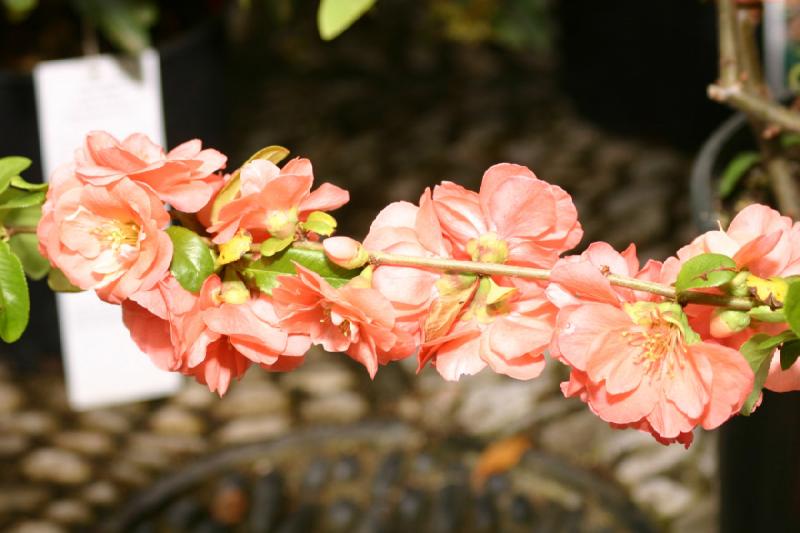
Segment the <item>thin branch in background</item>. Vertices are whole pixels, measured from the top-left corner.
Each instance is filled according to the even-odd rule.
[[[772,99],[764,82],[759,49],[756,42],[757,36],[756,27],[750,13],[740,12],[736,0],[718,0],[719,68],[719,82],[708,87],[708,94],[711,99],[724,103],[746,114],[755,132],[771,185],[778,207],[784,214],[793,218],[800,216],[800,191],[792,173],[791,165],[783,156],[776,128],[800,133],[800,114],[779,104]]]

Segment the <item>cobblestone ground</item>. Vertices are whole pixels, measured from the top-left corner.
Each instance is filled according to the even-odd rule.
[[[638,432],[612,430],[576,401],[563,399],[558,390],[561,369],[551,364],[543,377],[532,382],[516,382],[485,373],[458,383],[445,383],[430,371],[414,377],[413,368],[399,365],[379,373],[375,383],[369,383],[362,369],[341,355],[318,354],[292,375],[274,376],[252,371],[221,400],[190,382],[174,398],[82,413],[68,411],[58,368],[21,378],[0,366],[0,529],[17,532],[84,530],[152,481],[201,455],[228,445],[270,439],[300,427],[322,423],[347,423],[376,416],[400,419],[439,434],[453,432],[491,440],[521,431],[531,436],[533,445],[620,481],[666,531],[713,531],[717,513],[715,434],[699,433],[692,448],[664,447]],[[641,258],[663,258],[691,235],[686,208],[687,159],[667,148],[606,134],[575,116],[567,103],[555,96],[545,73],[516,83],[472,81],[469,73],[443,87],[409,82],[402,91],[387,92],[386,82],[357,77],[328,80],[322,89],[318,81],[276,77],[254,83],[238,114],[237,162],[264,145],[280,143],[314,160],[317,177],[351,189],[353,204],[339,216],[343,233],[362,235],[379,208],[394,200],[415,199],[425,187],[447,178],[475,188],[487,166],[503,160],[528,165],[541,177],[564,187],[574,196],[589,240],[605,239],[620,248],[637,241]],[[491,64],[477,55],[469,58],[472,69],[486,69],[476,80],[492,79]]]

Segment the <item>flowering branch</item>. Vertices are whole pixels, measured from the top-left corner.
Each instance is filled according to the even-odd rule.
[[[266,147],[231,174],[218,173],[226,157],[193,141],[166,152],[141,135],[120,141],[103,132],[92,132],[72,165],[63,165],[52,179],[37,231],[39,249],[65,281],[122,307],[123,320],[136,344],[161,368],[192,376],[220,395],[253,364],[269,371],[289,371],[301,364],[311,344],[353,357],[374,377],[380,366],[411,356],[453,381],[487,368],[516,379],[534,379],[549,364],[567,364],[571,378],[561,386],[565,396],[578,396],[608,423],[650,432],[661,442],[690,443],[693,427],[714,428],[738,412],[751,413],[762,387],[800,389],[800,371],[791,370],[800,348],[800,287],[789,283],[800,270],[800,225],[764,206],[749,206],[732,221],[730,229],[703,235],[668,259],[640,264],[633,245],[620,253],[604,242],[591,243],[580,255],[564,255],[581,241],[584,232],[569,194],[537,178],[527,167],[503,163],[486,170],[479,193],[446,181],[424,192],[418,204],[394,202],[379,212],[363,242],[334,234],[338,221],[328,213],[349,201],[348,192],[327,182],[314,189],[312,163],[300,157],[278,167],[289,151],[281,147]]]
[[[376,266],[383,265],[408,266],[432,269],[449,272],[480,274],[494,276],[503,276],[546,281],[550,280],[551,270],[519,266],[447,259],[407,256],[380,252],[368,252],[370,263]],[[653,294],[673,300],[679,300],[683,304],[693,303],[724,307],[737,310],[747,311],[756,306],[757,302],[753,298],[731,296],[695,291],[686,291],[678,298],[675,288],[664,284],[613,274],[606,274],[606,278],[612,285]]]

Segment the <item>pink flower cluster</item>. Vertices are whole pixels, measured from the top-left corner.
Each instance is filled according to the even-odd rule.
[[[141,134],[120,141],[103,132],[93,132],[72,163],[60,167],[53,176],[38,233],[41,251],[77,288],[96,291],[102,300],[122,305],[124,321],[138,345],[162,369],[190,375],[221,395],[254,363],[269,371],[288,371],[300,365],[312,344],[351,356],[374,376],[382,364],[414,356],[420,369],[429,364],[448,381],[486,369],[521,380],[539,377],[549,357],[570,369],[562,393],[580,398],[596,415],[616,427],[631,427],[652,433],[660,442],[690,444],[694,427],[715,428],[740,411],[754,384],[754,373],[738,349],[756,333],[778,333],[787,325],[755,322],[736,331],[726,330],[710,307],[692,304],[683,307],[666,297],[612,283],[613,275],[672,287],[684,262],[709,251],[732,257],[738,268],[764,278],[800,274],[800,226],[765,206],[751,206],[738,215],[727,230],[705,233],[665,262],[650,261],[641,267],[633,245],[620,253],[603,242],[591,243],[581,255],[563,256],[584,237],[575,206],[565,190],[540,180],[526,167],[503,163],[486,170],[478,193],[447,181],[423,192],[418,204],[395,202],[380,211],[361,243],[345,237],[330,237],[336,222],[326,213],[348,202],[348,192],[327,183],[312,191],[313,173],[310,161],[296,158],[280,168],[267,157],[251,160],[232,176],[221,173],[227,158],[193,140],[167,153]],[[174,247],[165,228],[192,213],[197,235],[217,251],[215,267],[196,294],[184,288],[170,271]],[[329,261],[352,272],[337,280],[308,265],[294,263],[294,273],[277,275],[272,289],[262,291],[244,271],[293,245],[325,252]],[[800,389],[800,365],[782,371],[776,350],[766,387],[779,391]],[[485,273],[456,266],[474,263],[503,269]],[[516,267],[550,273],[542,277],[514,275]]]

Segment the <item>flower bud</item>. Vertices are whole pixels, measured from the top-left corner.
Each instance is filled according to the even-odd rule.
[[[728,283],[728,293],[734,296],[741,297],[749,296],[750,290],[747,284],[748,278],[751,274],[747,271],[741,271]]]
[[[325,239],[323,242],[323,247],[326,255],[330,261],[337,265],[347,269],[353,269],[361,267],[369,261],[369,254],[358,241],[348,237],[339,236]]]
[[[747,312],[724,309],[717,309],[713,312],[710,324],[710,332],[712,337],[719,338],[726,338],[747,328],[750,323],[750,317]]]
[[[224,281],[222,284],[220,294],[220,298],[223,303],[233,304],[236,305],[246,303],[250,298],[250,292],[242,281]]]

